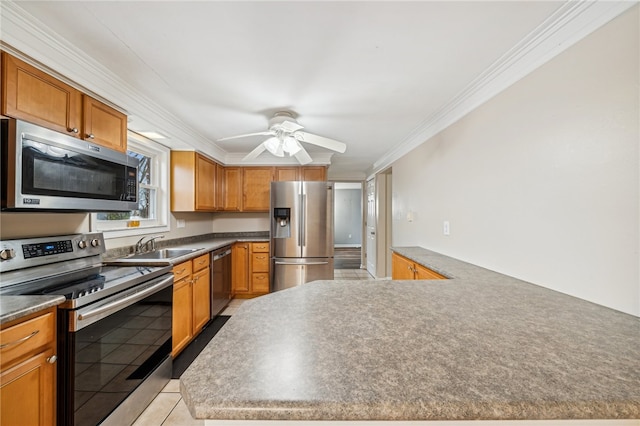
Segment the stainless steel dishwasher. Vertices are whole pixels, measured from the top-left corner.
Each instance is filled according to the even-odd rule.
[[[211,252],[211,317],[212,319],[219,315],[226,307],[230,301],[231,293],[231,246],[227,246]]]

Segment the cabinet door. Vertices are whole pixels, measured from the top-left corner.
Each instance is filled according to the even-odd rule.
[[[249,292],[249,243],[237,243],[232,246],[232,293],[245,293]]]
[[[28,121],[71,136],[80,137],[82,129],[82,92],[54,78],[32,66],[2,51],[2,83],[1,114],[7,116]]]
[[[191,151],[176,151],[172,150],[170,154],[171,167],[170,186],[170,205],[171,211],[194,211],[195,207],[195,179],[194,175],[195,171],[195,153]]]
[[[430,269],[416,263],[415,268],[415,278],[418,279],[445,279],[447,278],[438,273]]]
[[[48,359],[53,356],[55,350],[49,349],[27,359],[11,368],[4,371],[0,374],[0,425],[55,425],[55,363],[49,363]]]
[[[392,259],[392,280],[410,280],[414,279],[414,262],[411,261],[393,252]]]
[[[111,107],[84,94],[83,99],[83,110],[84,116],[83,139],[91,141],[99,145],[107,147],[118,151],[125,152],[127,147],[127,116]]]
[[[236,167],[224,167],[224,179],[223,202],[222,209],[226,211],[241,211],[242,193],[242,172],[240,168]]]
[[[306,181],[326,181],[326,167],[322,166],[308,166],[306,167],[301,167],[301,180]]]
[[[270,202],[270,186],[273,179],[274,167],[248,167],[243,169],[243,202],[242,211],[268,211]]]
[[[299,172],[300,168],[298,167],[276,167],[275,172],[275,181],[295,181],[300,180],[299,176]]]
[[[269,275],[267,271],[262,273],[252,273],[251,291],[254,293],[268,293],[270,289],[269,286]]]
[[[194,336],[199,333],[204,326],[210,319],[210,303],[211,299],[210,290],[210,271],[209,266],[193,274],[193,312]]]
[[[203,156],[196,154],[195,202],[195,210],[213,211],[217,209],[216,198],[216,163]]]
[[[191,275],[174,282],[173,293],[173,302],[172,341],[172,356],[175,357],[190,341],[193,336],[192,319],[192,294]]]

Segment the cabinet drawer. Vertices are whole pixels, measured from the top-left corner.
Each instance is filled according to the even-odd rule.
[[[258,252],[263,253],[268,253],[269,251],[269,244],[265,242],[266,243],[252,243],[252,251],[258,253]]]
[[[209,253],[202,255],[194,259],[193,260],[193,272],[195,272],[205,268],[209,266],[210,261],[210,257]]]
[[[263,273],[252,273],[252,288],[253,292],[260,293],[269,293],[269,275],[267,271]]]
[[[174,266],[173,269],[174,278],[174,282],[175,282],[183,278],[191,275],[192,271],[192,263],[191,261],[187,261]]]
[[[2,369],[16,359],[53,343],[55,339],[55,315],[53,311],[49,312],[0,331],[0,356]]]
[[[252,272],[269,272],[269,257],[267,253],[256,253],[252,255]]]

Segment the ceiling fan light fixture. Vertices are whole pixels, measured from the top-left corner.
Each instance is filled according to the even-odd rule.
[[[301,146],[296,139],[290,136],[288,136],[283,139],[283,147],[284,151],[288,153],[291,157],[292,156],[299,152],[302,148]]]
[[[265,148],[272,154],[276,156],[280,157],[284,156],[284,153],[283,153],[280,139],[274,136],[266,140],[264,143]]]

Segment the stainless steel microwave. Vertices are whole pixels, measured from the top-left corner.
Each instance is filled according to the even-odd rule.
[[[138,181],[137,176],[138,160],[123,153],[19,120],[2,118],[1,122],[2,178],[2,209],[21,211],[47,210],[82,211],[86,212],[103,211],[129,211],[138,209]]]

